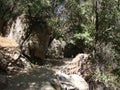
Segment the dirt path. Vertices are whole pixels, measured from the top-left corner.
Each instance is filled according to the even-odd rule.
[[[50,60],[52,59],[47,59],[43,65],[39,66],[38,65],[33,69],[35,70],[33,70],[28,73],[23,73],[13,76],[7,76],[9,80],[7,87],[5,90],[40,90],[40,86],[41,87],[44,85],[46,85],[50,83],[51,79],[54,79],[55,77],[54,75],[55,71],[60,70],[62,66],[64,66],[66,63],[67,62],[72,59],[56,59],[56,60],[54,59]]]

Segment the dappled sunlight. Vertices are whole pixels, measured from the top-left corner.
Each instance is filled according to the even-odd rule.
[[[44,86],[47,82],[51,82],[49,81],[54,78],[54,71],[50,70],[46,68],[36,68],[36,69],[27,74],[19,74],[11,77],[13,78],[10,78],[9,85],[6,89],[7,90],[41,90],[39,89],[44,83]]]
[[[5,37],[0,36],[0,47],[18,47],[19,46],[17,42],[13,39],[12,39]]]

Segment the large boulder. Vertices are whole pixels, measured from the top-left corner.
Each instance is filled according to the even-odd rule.
[[[22,16],[18,16],[14,22],[12,24],[8,31],[10,31],[8,35],[9,38],[15,39],[15,41],[19,44],[23,54],[31,58],[39,58],[44,59],[46,51],[47,51],[48,43],[49,41],[50,29],[47,25],[46,21],[42,18],[39,18],[37,19],[34,17],[29,18],[29,17],[25,15],[20,15]]]
[[[57,83],[56,84],[60,83],[59,84],[61,88],[61,90],[89,90],[89,86],[85,80],[80,76],[76,74],[67,75],[67,74],[59,72],[56,73],[57,79],[58,80],[54,80],[55,83],[53,84]],[[55,85],[54,84],[54,86],[55,86]]]

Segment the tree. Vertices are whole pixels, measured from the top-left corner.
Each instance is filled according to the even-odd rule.
[[[35,1],[29,0],[3,0],[5,1],[1,0],[0,1],[0,22],[1,20],[0,25],[0,30],[3,35],[5,33],[5,29],[3,29],[7,26],[7,22],[11,20],[13,20],[18,16],[22,14],[27,15],[29,18],[30,19],[33,17],[43,18],[46,19],[50,18],[51,14],[51,4],[49,0],[33,0]]]

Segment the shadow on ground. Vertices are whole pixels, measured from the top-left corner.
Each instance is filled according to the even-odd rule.
[[[4,85],[5,87],[6,88],[1,90],[41,90],[41,87],[47,85],[51,83],[49,82],[55,78],[54,72],[55,73],[56,70],[60,70],[61,66],[63,66],[67,63],[64,62],[72,60],[70,59],[47,59],[43,61],[44,62],[40,61],[42,62],[40,66],[39,64],[33,69],[35,70],[32,70],[28,73],[21,73],[20,75],[20,73],[16,75],[9,76],[5,75],[2,75],[8,77],[7,79],[8,79],[7,85]]]
[[[40,88],[41,86],[46,84],[50,82],[49,81],[55,77],[54,74],[55,72],[46,68],[40,67],[42,68],[37,68],[31,72],[26,74],[20,74],[13,77],[9,80],[9,82],[8,87],[4,90],[40,90]]]

